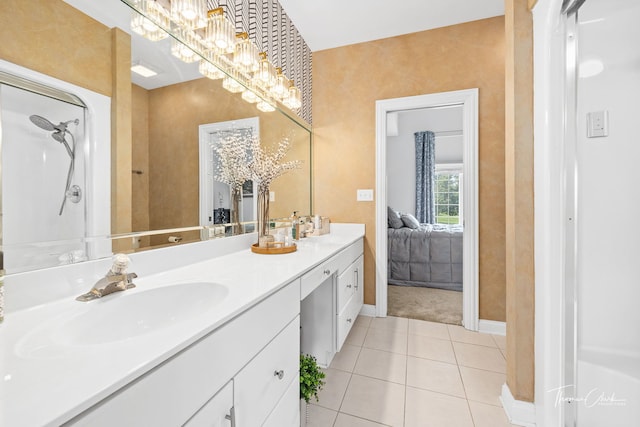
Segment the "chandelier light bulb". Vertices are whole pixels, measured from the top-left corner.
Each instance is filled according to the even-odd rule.
[[[178,24],[184,28],[189,29],[195,29],[204,27],[207,24],[206,19],[206,13],[205,0],[171,0],[171,18]]]

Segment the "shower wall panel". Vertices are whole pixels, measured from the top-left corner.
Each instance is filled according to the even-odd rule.
[[[577,151],[578,178],[577,310],[577,375],[576,404],[578,425],[582,427],[610,425],[640,425],[640,336],[637,331],[640,315],[637,305],[640,300],[640,221],[640,192],[637,187],[640,180],[640,147],[636,125],[640,116],[640,51],[637,47],[640,43],[640,3],[636,0],[587,0],[578,12]]]

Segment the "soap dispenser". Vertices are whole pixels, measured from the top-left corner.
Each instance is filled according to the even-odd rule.
[[[300,233],[299,220],[297,215],[297,211],[294,211],[291,217],[292,221],[292,237],[295,241],[300,239]]]

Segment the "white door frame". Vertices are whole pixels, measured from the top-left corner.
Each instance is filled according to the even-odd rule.
[[[252,128],[254,135],[260,135],[259,122],[259,117],[254,117],[250,118],[228,121],[199,125],[199,225],[204,226],[211,225],[209,218],[212,214],[212,208],[214,203],[212,197],[212,181],[208,175],[207,169],[212,160],[212,151],[209,145],[209,134],[217,132],[227,130]],[[253,194],[256,194],[256,184],[254,181],[254,190]],[[254,212],[257,210],[254,205]]]
[[[377,317],[386,317],[387,312],[387,181],[386,177],[387,113],[397,111],[459,104],[463,106],[463,184],[464,188],[463,201],[465,208],[463,215],[464,226],[463,245],[463,325],[470,330],[478,331],[478,122],[478,88],[376,101],[376,272],[376,303],[375,312]]]

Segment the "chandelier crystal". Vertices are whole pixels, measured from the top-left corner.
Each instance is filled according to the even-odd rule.
[[[284,105],[291,109],[298,109],[302,106],[301,98],[301,94],[300,89],[296,87],[293,80],[292,80],[286,96],[282,101]]]
[[[221,79],[225,77],[225,73],[219,69],[219,68],[212,64],[209,60],[201,59],[199,65],[199,72],[204,76],[210,79],[214,80]]]
[[[153,0],[141,0],[140,6],[145,12],[144,16],[132,10],[131,27],[132,31],[152,41],[158,41],[168,37],[168,33],[160,27],[170,28],[170,20],[168,11],[158,4],[158,2]]]
[[[196,52],[200,44],[199,39],[192,31],[186,30],[181,32],[180,37],[182,41],[176,39],[172,39],[171,52],[174,56],[186,63],[191,63],[196,61],[201,58]]]
[[[242,84],[232,77],[228,76],[223,79],[222,87],[232,93],[238,93],[242,92],[246,89],[245,88]]]
[[[252,73],[258,70],[260,61],[258,54],[258,50],[254,43],[249,38],[247,32],[236,34],[236,43],[233,58],[234,64],[242,71],[246,73]]]
[[[276,71],[276,82],[272,88],[271,87],[271,92],[274,97],[279,100],[282,100],[288,92],[289,85],[289,81],[283,73],[281,68],[277,66]]]
[[[207,10],[205,6],[205,0],[171,0],[171,19],[186,29],[191,29],[191,30],[205,27],[207,23],[206,20],[206,14]]]
[[[219,7],[209,11],[205,33],[205,43],[208,48],[219,54],[226,54],[234,52],[236,39],[234,26],[229,20],[224,17],[223,7]]]
[[[276,81],[276,73],[275,68],[271,62],[267,58],[267,53],[262,51],[259,55],[260,59],[258,69],[254,75],[254,80],[256,84],[266,89],[268,89],[275,85]]]

